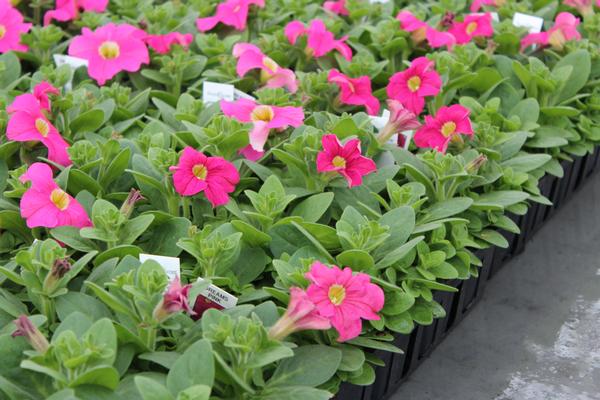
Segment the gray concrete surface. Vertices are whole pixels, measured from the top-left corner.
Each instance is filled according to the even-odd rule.
[[[490,281],[481,301],[463,321],[390,399],[400,400],[600,400],[600,175],[596,175],[538,233],[528,246],[524,253],[510,262]]]

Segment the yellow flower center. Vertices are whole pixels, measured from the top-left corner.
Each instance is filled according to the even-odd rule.
[[[332,163],[335,167],[340,168],[345,168],[346,166],[346,161],[343,157],[339,156],[335,156],[332,161]]]
[[[336,284],[330,287],[328,292],[328,296],[331,302],[332,303],[337,306],[341,304],[345,298],[346,294],[346,290],[345,289],[342,285]]]
[[[566,40],[565,36],[564,35],[560,29],[554,30],[556,31],[551,32],[548,38],[548,41],[550,45],[554,48],[561,51]]]
[[[414,92],[418,91],[421,85],[421,78],[418,76],[414,76],[407,80],[407,85],[410,91],[414,93]]]
[[[476,30],[478,26],[476,22],[472,22],[468,24],[466,28],[466,32],[470,35]]]
[[[104,41],[100,46],[98,50],[99,53],[102,58],[107,59],[112,59],[117,58],[120,54],[120,49],[119,44],[113,41]]]
[[[44,137],[48,135],[50,128],[48,123],[42,118],[37,118],[35,121],[35,126],[38,132]]]
[[[426,38],[426,34],[427,30],[424,26],[423,28],[420,28],[412,32],[411,35],[412,38],[415,43],[419,43],[425,40]]]
[[[208,171],[205,165],[201,164],[197,164],[193,166],[192,171],[193,175],[198,179],[201,180],[205,180],[207,176]]]
[[[256,107],[252,110],[251,116],[251,120],[255,122],[261,121],[266,122],[270,122],[274,117],[274,112],[272,108],[272,107],[264,105],[260,105]]]
[[[6,27],[4,25],[0,25],[0,39],[1,39],[5,36],[6,32]]]
[[[456,123],[452,121],[448,121],[442,125],[441,132],[444,137],[448,137],[455,133],[456,129]]]
[[[50,197],[51,202],[60,210],[63,211],[67,208],[70,202],[69,195],[68,197],[67,193],[62,190],[58,188],[52,191]]]
[[[278,68],[279,67],[277,63],[275,61],[268,57],[264,57],[262,62],[264,63],[262,64],[273,72],[275,72]]]

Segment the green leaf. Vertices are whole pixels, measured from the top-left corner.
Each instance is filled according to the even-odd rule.
[[[177,360],[173,365],[167,376],[167,386],[171,393],[175,395],[193,385],[206,385],[212,388],[215,374],[212,346],[208,340],[201,339],[189,347]]]
[[[334,198],[334,194],[330,192],[320,193],[309,197],[300,203],[292,210],[291,215],[301,216],[306,222],[317,222],[328,209],[330,206]]]
[[[93,109],[88,111],[81,114],[71,121],[69,125],[70,128],[73,133],[94,132],[101,127],[104,121],[104,112],[99,109]]]
[[[473,204],[473,208],[485,210],[491,207],[500,207],[504,208],[524,201],[529,198],[529,194],[521,191],[503,190],[496,191],[485,193],[479,196]]]
[[[109,184],[120,178],[127,168],[128,167],[131,155],[131,150],[128,148],[123,148],[117,155],[110,163],[104,172],[100,175],[99,183],[101,186],[106,188]]]
[[[529,172],[541,167],[553,157],[547,154],[526,154],[514,157],[507,160],[503,161],[501,165],[506,168],[507,167],[511,168],[517,172]]]
[[[343,371],[356,371],[361,368],[365,361],[365,356],[364,352],[360,349],[356,347],[348,345],[343,344],[334,346],[342,352],[342,358],[338,370]]]
[[[138,375],[134,377],[135,384],[140,394],[144,400],[170,400],[174,399],[168,389],[160,383],[153,379],[145,376]]]
[[[362,347],[369,348],[377,350],[382,350],[390,352],[402,354],[403,352],[401,349],[387,342],[382,341],[359,336],[359,337],[350,340],[345,343],[351,344]]]
[[[436,203],[435,203],[430,207],[422,211],[425,215],[419,223],[425,223],[453,216],[467,210],[473,202],[472,198],[464,197],[457,197]]]
[[[351,249],[343,252],[339,254],[336,258],[337,263],[341,266],[345,266],[350,267],[354,271],[367,271],[371,269],[375,266],[375,262],[370,254],[362,250],[356,249]]]
[[[119,383],[119,375],[117,370],[111,366],[98,366],[86,370],[69,384],[72,386],[89,385],[96,385],[105,387],[112,390],[116,389]]]
[[[306,345],[294,349],[294,356],[281,361],[268,383],[269,386],[279,386],[283,385],[290,386],[298,385],[307,386],[317,386],[323,384],[333,376],[339,367],[342,357],[342,352],[335,348],[323,345]]]

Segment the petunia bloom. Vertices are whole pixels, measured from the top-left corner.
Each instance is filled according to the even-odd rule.
[[[68,51],[69,55],[89,61],[88,74],[97,81],[99,85],[104,85],[106,81],[112,78],[121,71],[135,72],[139,70],[142,64],[149,64],[149,53],[143,38],[147,37],[145,32],[129,24],[117,24],[109,23],[93,31],[84,27],[81,35],[77,36],[71,41]]]
[[[362,182],[362,177],[377,170],[374,161],[361,155],[361,143],[359,139],[351,139],[343,146],[335,134],[327,134],[322,137],[323,150],[318,153],[316,161],[318,172],[337,172],[347,180],[349,187],[361,186]]]
[[[329,0],[324,2],[323,7],[324,9],[334,13],[338,15],[348,16],[349,12],[347,8],[346,7],[346,0]]]
[[[188,300],[189,292],[191,288],[191,284],[187,284],[182,286],[178,275],[171,282],[167,290],[164,294],[161,300],[154,309],[153,316],[156,321],[161,322],[171,315],[180,311],[184,311],[190,315],[195,315],[195,313],[189,305]]]
[[[186,49],[188,48],[190,44],[193,40],[193,35],[189,33],[185,34],[177,32],[169,32],[171,33],[155,35],[149,34],[143,39],[156,53],[161,54],[167,54],[170,52],[172,45],[178,45]]]
[[[21,43],[21,35],[28,32],[33,24],[29,23],[24,23],[24,16],[6,0],[0,0],[0,53],[5,53],[9,51],[17,51],[24,52],[28,50],[27,46]]]
[[[582,16],[588,16],[594,13],[593,10],[593,0],[564,0],[563,4],[570,7],[576,8]],[[600,6],[600,1],[597,1],[598,5]]]
[[[49,347],[48,340],[30,320],[25,314],[21,315],[15,320],[13,322],[17,329],[11,334],[12,338],[21,336],[25,338],[34,349],[40,353],[45,353]]]
[[[470,11],[474,13],[478,12],[483,6],[499,7],[503,4],[505,0],[473,0],[470,7]]]
[[[425,116],[425,125],[418,130],[414,136],[414,141],[417,146],[421,148],[433,148],[440,152],[445,153],[449,143],[454,139],[459,137],[459,134],[473,136],[473,130],[469,116],[470,110],[460,105],[453,105],[448,107],[446,106],[440,108],[435,117],[429,116]]]
[[[247,72],[253,69],[261,69],[261,81],[271,88],[286,87],[292,94],[297,91],[298,85],[295,74],[292,70],[280,67],[274,60],[263,54],[261,50],[255,45],[248,43],[237,43],[233,49],[233,56],[238,58],[236,70],[240,77],[245,76]]]
[[[390,111],[390,116],[388,121],[384,127],[382,128],[377,137],[377,141],[381,144],[386,143],[394,134],[398,134],[398,144],[403,146],[404,144],[405,137],[402,133],[409,130],[413,130],[419,128],[420,124],[415,114],[411,111],[405,108],[402,103],[397,100],[392,99],[388,99],[387,104]]]
[[[400,21],[401,27],[404,30],[411,33],[412,40],[417,44],[423,42],[426,38],[426,33],[429,28],[429,25],[419,19],[409,11],[404,10],[400,11],[396,18]]]
[[[492,16],[489,12],[484,14],[473,14],[465,16],[463,22],[454,22],[448,32],[454,36],[457,44],[465,44],[470,42],[474,37],[493,37]]]
[[[290,287],[290,298],[288,306],[285,312],[275,324],[269,329],[269,338],[280,340],[292,333],[304,330],[325,330],[331,327],[329,319],[319,315],[315,305],[308,297],[305,291],[296,287]]]
[[[525,50],[528,47],[534,45],[547,46],[549,45],[558,50],[562,50],[565,42],[572,40],[580,40],[582,35],[578,32],[577,28],[580,23],[580,19],[567,12],[561,12],[556,17],[554,26],[545,32],[527,34],[521,41],[521,51]]]
[[[431,27],[426,30],[426,38],[428,43],[431,48],[440,48],[445,46],[450,51],[456,43],[456,37],[449,32],[444,31],[440,31]]]
[[[379,100],[373,96],[371,86],[371,79],[367,76],[362,76],[358,78],[350,78],[342,73],[335,69],[331,69],[328,75],[328,80],[330,83],[334,83],[340,88],[340,99],[343,104],[354,105],[361,105],[365,107],[369,115],[376,115],[379,113],[380,105]]]
[[[26,173],[19,178],[21,182],[31,181],[31,186],[23,195],[20,202],[20,208],[21,216],[25,219],[29,228],[40,227],[53,228],[61,226],[72,226],[80,228],[93,226],[85,210],[80,203],[59,187],[54,181],[52,177],[52,169],[46,164],[37,162],[31,165],[28,169]]]
[[[80,10],[87,12],[94,12],[101,13],[105,11],[108,4],[108,0],[57,0],[55,9],[46,12],[44,16],[44,25],[50,24],[53,19],[62,22],[74,20],[78,17]]]
[[[399,101],[409,110],[416,115],[420,114],[423,110],[425,105],[425,97],[437,95],[440,91],[442,81],[439,75],[434,68],[434,62],[424,57],[420,57],[413,60],[410,67],[403,71],[395,73],[390,79],[387,89],[388,97]]]
[[[52,94],[57,95],[60,93],[58,89],[46,81],[42,81],[34,87],[33,93],[34,97],[38,100],[41,108],[45,110],[50,111],[50,103],[49,99],[48,94]]]
[[[266,105],[261,105],[252,100],[246,99],[240,99],[233,102],[222,100],[220,104],[222,112],[228,117],[232,117],[243,123],[253,123],[253,128],[249,133],[249,142],[252,148],[258,152],[262,152],[267,141],[269,133],[271,129],[284,129],[290,126],[297,127],[302,124],[304,117],[304,113],[302,108],[289,106],[281,107]]]
[[[210,203],[215,207],[226,204],[229,200],[228,194],[234,191],[237,184],[240,178],[237,170],[233,164],[221,157],[209,157],[191,147],[185,147],[177,166],[170,167],[170,171],[174,171],[173,178],[175,188],[178,193],[183,196],[191,196],[203,192]]]
[[[62,137],[43,112],[42,106],[42,102],[32,94],[24,94],[16,97],[13,103],[7,107],[7,111],[10,115],[6,130],[8,139],[19,142],[38,141],[48,148],[48,159],[61,165],[67,166],[72,164],[67,151],[69,145]]]
[[[348,37],[344,36],[339,39],[335,39],[334,34],[328,30],[322,20],[314,19],[307,29],[301,21],[292,21],[286,25],[284,32],[289,42],[293,45],[297,42],[298,38],[303,35],[307,35],[307,47],[306,51],[308,55],[317,58],[327,55],[331,51],[336,50],[348,61],[352,61],[352,49],[345,43]]]
[[[360,335],[362,328],[362,319],[371,320],[380,320],[378,313],[384,306],[384,292],[380,287],[372,283],[369,275],[362,273],[353,274],[352,270],[348,267],[341,269],[335,265],[331,268],[317,261],[311,265],[310,271],[304,276],[311,282],[307,289],[307,296],[315,305],[320,315],[329,319],[332,325],[339,333],[338,342],[350,340]]]
[[[246,27],[248,15],[250,5],[255,5],[261,8],[264,7],[264,0],[226,0],[226,1],[218,5],[214,16],[196,19],[196,25],[199,31],[204,32],[211,30],[219,23],[233,27],[237,30],[241,31],[245,29]]]

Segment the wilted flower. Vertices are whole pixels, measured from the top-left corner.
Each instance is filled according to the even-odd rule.
[[[135,204],[140,201],[146,199],[142,195],[140,191],[134,188],[132,188],[129,193],[126,199],[123,203],[119,211],[128,218],[130,217],[133,211]]]
[[[286,25],[284,32],[288,40],[291,44],[295,44],[298,38],[302,35],[307,35],[307,55],[318,58],[326,55],[331,51],[336,50],[348,61],[352,61],[352,49],[344,42],[348,39],[347,35],[339,39],[335,39],[333,33],[328,31],[323,21],[315,18],[310,24],[307,29],[301,21],[292,21]]]
[[[16,325],[16,329],[11,335],[12,337],[16,337],[20,336],[24,337],[35,350],[41,353],[45,353],[49,347],[49,344],[46,338],[39,330],[29,319],[26,315],[20,315],[17,319],[12,322]]]
[[[191,288],[191,284],[187,284],[182,286],[178,275],[171,282],[167,290],[164,294],[162,300],[158,303],[153,312],[153,316],[156,321],[161,322],[171,315],[178,312],[183,311],[193,316],[195,313],[189,305],[188,300],[189,291]]]
[[[329,320],[319,314],[314,303],[308,297],[305,291],[296,287],[290,287],[290,298],[287,310],[275,324],[269,329],[269,336],[274,339],[281,340],[292,333],[304,330],[325,330],[330,328],[331,324]]]
[[[418,130],[414,136],[414,141],[417,146],[423,148],[432,148],[444,154],[451,140],[460,137],[460,134],[467,135],[474,135],[469,117],[470,110],[460,105],[453,105],[448,107],[444,106],[439,109],[435,117],[429,116],[425,116],[425,125]]]
[[[370,159],[361,155],[360,139],[351,139],[346,144],[342,145],[336,135],[331,134],[327,134],[322,137],[323,150],[318,153],[316,161],[318,172],[336,172],[343,176],[347,180],[349,187],[358,186],[362,184],[362,176],[366,175],[376,170],[376,164]]]
[[[250,5],[255,5],[261,8],[264,7],[264,0],[226,0],[225,2],[218,4],[215,15],[211,17],[200,18],[196,20],[196,25],[199,31],[204,32],[208,31],[214,28],[219,22],[225,25],[231,26],[240,31],[246,28],[248,13]]]
[[[292,70],[280,67],[274,60],[263,54],[257,46],[249,43],[237,43],[233,49],[233,56],[238,59],[236,69],[238,76],[243,77],[249,71],[253,69],[261,69],[261,81],[271,88],[286,87],[292,94],[297,91],[298,85],[295,74]]]
[[[379,100],[373,96],[371,86],[371,81],[369,77],[365,75],[358,78],[351,78],[335,69],[331,69],[328,75],[328,81],[331,83],[335,83],[340,89],[340,99],[343,104],[354,105],[361,105],[365,107],[369,115],[376,115],[379,113],[380,105]]]
[[[404,107],[402,103],[396,100],[391,99],[387,100],[388,108],[390,111],[390,116],[388,121],[379,133],[376,140],[381,144],[385,143],[395,134],[400,134],[405,131],[416,129],[421,125],[414,113]]]

